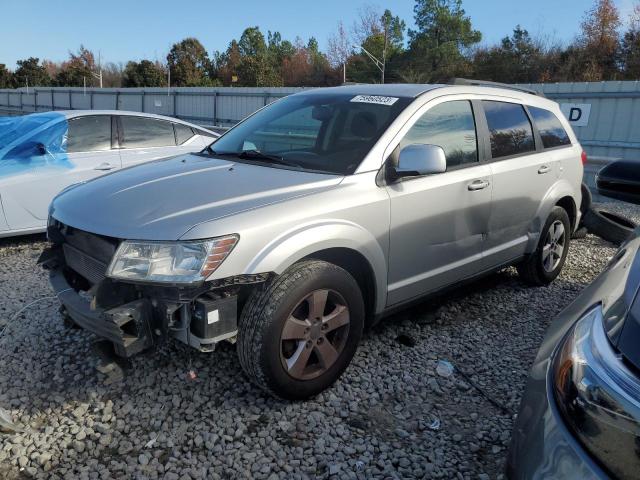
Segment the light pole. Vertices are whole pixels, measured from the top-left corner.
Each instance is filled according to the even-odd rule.
[[[385,83],[385,65],[386,47],[383,51],[383,58],[384,59],[380,60],[368,51],[362,46],[353,45],[353,47],[357,49],[361,49],[371,60],[380,71],[381,73],[381,83]],[[385,41],[386,44],[386,38]]]
[[[90,72],[92,76],[93,76],[99,80],[99,87],[103,89],[103,78],[101,66],[101,55],[99,51],[99,60],[98,65],[99,73],[91,72]]]

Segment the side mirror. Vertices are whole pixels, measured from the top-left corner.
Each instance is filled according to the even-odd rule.
[[[446,172],[446,156],[444,150],[439,146],[427,144],[412,144],[403,148],[400,152],[397,166],[390,169],[391,180],[395,181],[400,178],[427,175]]]
[[[45,155],[47,152],[45,145],[40,142],[29,141],[24,143],[20,144],[15,147],[5,155],[5,158],[11,158],[23,160],[25,159],[29,159],[32,157]]]
[[[596,176],[596,186],[599,194],[608,197],[634,204],[640,204],[640,170],[637,162],[621,160],[608,164],[599,171]]]

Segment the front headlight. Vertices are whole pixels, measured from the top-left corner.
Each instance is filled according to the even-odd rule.
[[[591,455],[618,479],[637,478],[640,471],[639,441],[640,435],[640,377],[628,367],[623,359],[611,345],[604,330],[602,310],[599,304],[583,316],[572,328],[564,339],[553,360],[552,367],[552,384],[557,405],[566,423]]]
[[[121,243],[107,271],[107,276],[115,279],[151,282],[176,283],[195,283],[203,280],[213,273],[229,254],[237,243],[239,237],[235,235],[197,241],[172,242],[138,241],[125,241]]]

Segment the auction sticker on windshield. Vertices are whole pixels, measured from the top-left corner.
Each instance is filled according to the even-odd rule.
[[[385,105],[392,106],[398,99],[397,97],[393,97],[372,95],[357,95],[350,100],[350,102],[365,103]]]

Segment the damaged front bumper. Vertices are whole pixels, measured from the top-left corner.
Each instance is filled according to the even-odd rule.
[[[77,261],[67,262],[65,256],[66,249],[56,244],[41,254],[39,263],[50,272],[50,282],[62,305],[65,314],[77,325],[112,343],[116,354],[123,357],[130,357],[169,338],[174,338],[203,352],[213,351],[217,343],[225,340],[233,342],[237,334],[238,306],[255,284],[265,281],[269,275],[257,275],[233,277],[192,287],[128,283],[94,275],[81,275],[77,270],[83,271]],[[92,273],[96,269],[92,263]]]

